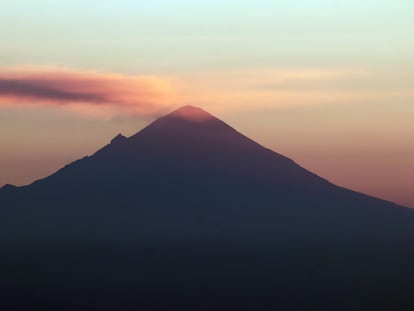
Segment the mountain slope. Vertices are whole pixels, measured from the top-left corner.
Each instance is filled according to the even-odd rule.
[[[0,190],[0,241],[5,255],[0,260],[0,289],[10,297],[6,310],[29,308],[23,301],[37,301],[29,304],[30,309],[77,310],[358,310],[412,310],[411,293],[414,270],[412,246],[414,239],[414,211],[401,206],[338,187],[301,167],[291,160],[256,143],[201,109],[187,106],[159,119],[129,138],[119,135],[93,155],[71,163],[54,174],[25,187],[6,186]]]
[[[158,236],[165,234],[173,236],[177,233],[180,238],[201,234],[204,238],[237,235],[241,237],[262,235],[262,239],[278,238],[279,233],[299,235],[318,234],[327,237],[333,234],[350,235],[392,236],[406,233],[412,226],[413,212],[408,209],[338,187],[302,168],[289,159],[263,147],[239,133],[223,122],[198,108],[186,106],[158,120],[129,138],[118,135],[109,144],[91,156],[72,163],[54,174],[25,187],[4,189],[1,198],[8,201],[1,205],[12,206],[11,216],[16,210],[29,208],[45,214],[46,219],[54,215],[50,222],[62,221],[68,225],[63,216],[77,223],[81,235],[83,222],[87,233],[93,226],[98,234],[118,234],[126,228],[122,222],[131,226],[124,234],[137,237],[150,232]],[[48,228],[41,219],[37,223],[36,215],[26,223]],[[120,227],[109,223],[118,218]],[[58,226],[66,234],[65,224]],[[58,236],[56,227],[53,236]],[[22,217],[20,211],[15,217]],[[116,229],[112,233],[108,228]]]

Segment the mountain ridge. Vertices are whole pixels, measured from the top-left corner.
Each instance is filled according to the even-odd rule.
[[[129,138],[118,135],[94,154],[71,163],[50,176],[23,187],[8,186],[0,190],[0,241],[3,251],[0,261],[0,288],[6,297],[5,310],[55,310],[263,310],[412,310],[412,281],[414,277],[414,210],[339,187],[299,166],[293,161],[256,143],[216,118],[190,107],[157,120]]]
[[[70,167],[76,166],[85,161],[89,161],[97,157],[105,157],[109,154],[127,152],[133,154],[139,153],[141,146],[134,148],[134,144],[140,145],[140,140],[152,140],[161,139],[163,136],[169,139],[176,139],[173,143],[177,144],[177,139],[185,139],[179,143],[190,144],[194,144],[200,141],[206,142],[212,140],[216,145],[218,141],[226,145],[235,141],[242,141],[242,145],[248,143],[253,148],[260,148],[266,153],[276,156],[281,160],[286,162],[282,165],[292,165],[301,169],[330,185],[347,190],[346,188],[335,185],[329,181],[303,168],[293,160],[259,144],[209,113],[200,108],[190,105],[186,105],[174,110],[166,115],[159,118],[131,136],[126,137],[120,133],[110,140],[110,143],[98,150],[93,154],[82,158],[66,165],[51,175],[37,180],[30,184],[22,186],[16,186],[8,184],[0,188],[4,192],[9,190],[13,191],[33,185],[46,180],[50,177],[60,173]],[[402,206],[393,202],[369,196],[374,199],[383,201],[398,206]],[[358,194],[365,195],[363,193],[356,191],[351,191]]]
[[[3,193],[10,189],[14,192],[34,186],[45,185],[51,179],[51,188],[60,183],[61,187],[76,187],[89,179],[88,187],[101,184],[105,180],[111,182],[112,176],[121,182],[123,178],[135,182],[141,183],[146,181],[139,181],[137,176],[143,173],[143,178],[153,179],[156,175],[168,180],[172,176],[189,175],[193,178],[203,178],[203,173],[213,178],[234,180],[244,178],[254,183],[273,184],[277,187],[285,187],[302,188],[309,191],[348,191],[309,171],[300,166],[292,160],[261,145],[250,139],[219,119],[199,108],[192,106],[184,106],[156,120],[128,138],[119,133],[105,146],[94,153],[67,165],[53,174],[24,187],[2,187]],[[369,198],[395,205],[397,204],[376,198]],[[91,172],[83,177],[82,169]],[[353,191],[359,195],[366,195]],[[93,179],[95,173],[97,180]],[[65,186],[64,182],[70,183]]]

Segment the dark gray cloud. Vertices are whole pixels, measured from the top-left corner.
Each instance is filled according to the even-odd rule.
[[[61,102],[64,103],[74,102],[103,103],[107,101],[107,99],[103,94],[91,93],[83,93],[81,92],[61,90],[54,88],[36,84],[36,81],[20,80],[12,80],[0,79],[0,96],[2,95],[15,97],[36,98]]]

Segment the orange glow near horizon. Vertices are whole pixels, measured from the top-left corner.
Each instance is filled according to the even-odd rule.
[[[120,132],[127,136],[132,135],[151,121],[180,106],[191,105],[201,107],[263,145],[289,157],[313,172],[339,185],[414,207],[414,198],[411,186],[414,182],[414,146],[411,142],[414,131],[412,123],[414,92],[407,86],[411,76],[404,77],[404,85],[393,71],[376,72],[360,69],[299,69],[255,69],[182,73],[169,76],[112,74],[51,67],[29,67],[25,66],[0,71],[0,81],[23,83],[5,92],[4,87],[11,84],[3,83],[3,91],[0,95],[0,137],[2,144],[0,155],[0,186],[7,183],[22,185],[46,176],[73,160],[92,154]],[[206,115],[192,112],[182,116],[203,122]]]

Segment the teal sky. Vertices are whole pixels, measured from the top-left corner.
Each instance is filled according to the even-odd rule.
[[[71,71],[66,76],[98,79],[99,83],[113,79],[112,73],[122,76],[122,81],[116,81],[116,91],[126,88],[133,96],[134,77],[155,77],[154,87],[162,88],[163,103],[171,108],[187,104],[197,105],[215,114],[252,138],[294,159],[307,168],[341,185],[414,207],[414,65],[414,0],[294,0],[278,1],[254,0],[233,1],[227,0],[155,0],[147,1],[99,0],[0,0],[0,80],[8,75],[7,71],[22,68],[19,78],[26,78],[27,67],[40,76],[46,68],[64,68]],[[153,119],[129,115],[129,110],[113,106],[102,112],[90,106],[67,110],[65,106],[45,100],[45,105],[27,107],[0,95],[0,182],[0,186],[5,183],[24,184],[49,174],[68,162],[92,153],[120,132],[131,135]],[[110,100],[116,100],[120,97],[109,92]],[[63,87],[71,89],[71,82],[64,81]],[[170,82],[174,92],[165,91]],[[105,82],[105,88],[111,88],[111,82]]]
[[[2,44],[0,61],[2,66],[25,63],[62,65],[80,68],[96,68],[104,70],[134,72],[143,70],[147,72],[194,70],[206,68],[273,66],[353,66],[357,65],[372,66],[403,65],[410,62],[414,51],[414,42],[412,34],[413,24],[414,2],[409,0],[342,0],[240,1],[155,0],[149,1],[89,1],[2,0],[0,18],[2,22],[0,33]]]

